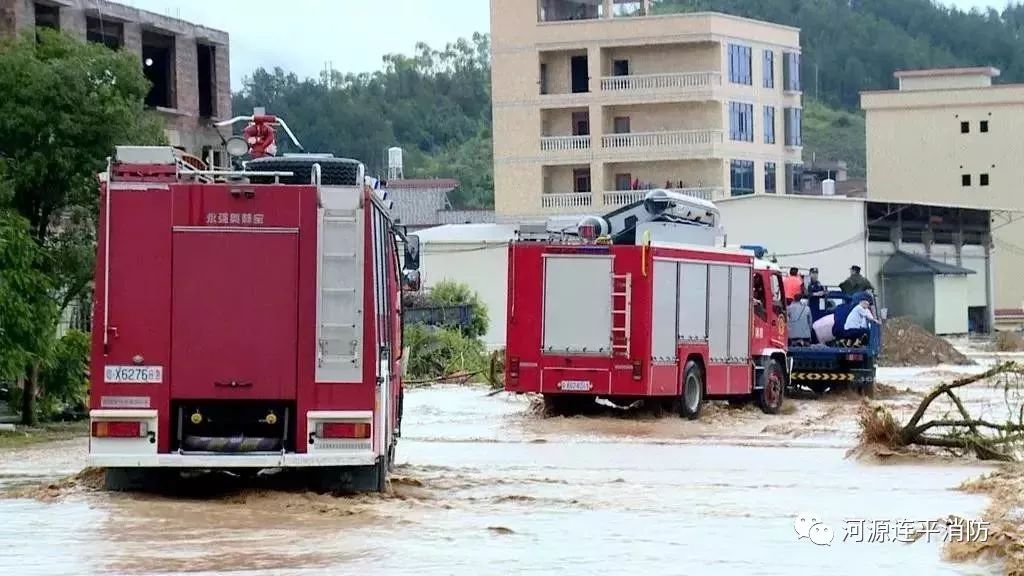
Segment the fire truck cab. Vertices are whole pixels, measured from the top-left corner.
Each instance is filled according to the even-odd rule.
[[[170,471],[193,469],[256,473],[264,469],[293,469],[321,490],[384,490],[400,432],[402,403],[401,289],[417,284],[417,258],[407,259],[404,279],[396,239],[403,234],[391,221],[387,200],[359,162],[326,155],[256,156],[241,170],[214,170],[170,147],[119,147],[102,179],[91,367],[89,464],[106,470],[109,489],[140,489]],[[278,122],[273,116],[255,116],[247,119],[268,128]]]
[[[549,409],[572,412],[599,398],[620,406],[646,401],[671,406],[686,418],[696,419],[706,399],[755,400],[766,414],[780,412],[790,371],[781,271],[745,250],[719,247],[720,226],[718,210],[713,203],[657,189],[638,202],[601,217],[589,216],[569,226],[552,219],[542,231],[524,227],[509,249],[509,285],[505,388],[509,392],[542,394]]]

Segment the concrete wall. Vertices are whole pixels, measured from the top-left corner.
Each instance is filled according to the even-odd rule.
[[[488,309],[489,329],[483,339],[489,349],[499,348],[505,345],[507,293],[507,244],[422,242],[421,247],[421,278],[425,287],[431,287],[447,279],[466,284],[477,293]]]
[[[718,202],[729,245],[762,245],[772,253],[779,254],[778,261],[783,267],[796,266],[802,268],[819,267],[821,282],[835,286],[846,279],[851,265],[860,265],[868,275],[874,271],[866,261],[864,202],[851,199],[769,195],[756,195],[729,199]]]
[[[543,208],[540,198],[543,168],[554,165],[590,164],[594,191],[611,190],[615,183],[606,181],[606,163],[617,164],[615,170],[623,172],[621,164],[654,161],[717,160],[718,173],[712,180],[728,185],[728,159],[754,160],[756,191],[763,191],[764,162],[776,162],[781,183],[786,162],[800,163],[802,149],[784,147],[782,108],[801,106],[801,94],[782,90],[783,51],[799,52],[799,29],[711,13],[549,22],[538,22],[537,4],[518,0],[491,0],[494,177],[496,212],[504,218],[540,216],[576,209],[572,206]],[[715,127],[725,132],[721,141],[693,146],[653,146],[603,149],[602,135],[609,133],[616,115],[630,114],[633,132]],[[696,86],[602,91],[601,77],[610,75],[614,59],[629,59],[631,75],[710,72],[719,74]],[[541,152],[541,135],[571,135],[568,110],[588,109],[590,115],[591,147]],[[755,143],[728,142],[728,101],[753,102]],[[729,84],[728,44],[739,43],[752,48],[752,86]],[[570,94],[570,57],[587,54],[590,92]],[[764,105],[776,106],[776,145],[763,144],[763,109]],[[763,88],[763,50],[775,53],[774,88]],[[540,94],[540,63],[546,63],[548,95]],[[598,211],[608,208],[597,195],[590,204]]]
[[[934,314],[934,333],[941,335],[968,334],[968,295],[969,287],[968,276],[935,276],[934,283],[934,299],[936,304]]]

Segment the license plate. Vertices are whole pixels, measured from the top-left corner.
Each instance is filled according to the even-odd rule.
[[[127,383],[158,384],[163,382],[163,366],[106,366],[104,370],[104,379],[105,383]]]
[[[588,381],[565,380],[560,382],[558,388],[564,391],[588,391],[592,389],[592,384]]]

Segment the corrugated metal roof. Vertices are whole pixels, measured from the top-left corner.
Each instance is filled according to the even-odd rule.
[[[923,256],[898,251],[882,266],[881,275],[892,277],[919,275],[961,275],[976,274],[973,270],[936,261]]]

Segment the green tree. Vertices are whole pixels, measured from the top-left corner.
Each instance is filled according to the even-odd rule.
[[[0,41],[0,135],[0,159],[3,163],[0,177],[11,191],[4,203],[27,220],[29,233],[43,254],[32,262],[34,270],[48,279],[46,286],[60,313],[83,294],[92,280],[96,217],[98,208],[97,177],[116,145],[163,143],[161,122],[144,110],[143,101],[150,87],[142,72],[137,56],[110,50],[100,45],[82,42],[52,31],[40,28],[37,39],[33,33]],[[35,418],[33,402],[42,354],[26,370],[23,418],[27,422]],[[46,326],[52,336],[55,317]]]
[[[24,380],[27,367],[36,366],[46,354],[53,332],[57,312],[55,303],[50,292],[50,279],[40,271],[42,252],[31,236],[28,221],[10,210],[0,209],[0,380]],[[35,423],[34,390],[22,395],[23,408],[27,408],[25,423],[31,425]]]

